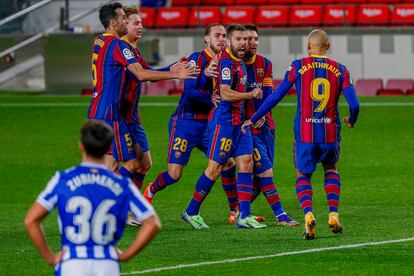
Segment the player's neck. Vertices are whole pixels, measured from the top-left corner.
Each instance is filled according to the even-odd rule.
[[[311,56],[326,56],[327,52],[326,50],[320,49],[311,49],[308,52],[310,57]]]
[[[97,158],[83,154],[82,157],[82,162],[95,163],[105,165],[105,159],[103,158]]]
[[[256,58],[256,54],[252,55],[246,54],[244,58],[243,57],[243,61],[247,64],[251,64],[254,63],[254,62]]]
[[[111,28],[107,28],[109,29],[106,29],[106,33],[108,33],[118,38],[120,38],[119,34],[118,33],[115,29]]]

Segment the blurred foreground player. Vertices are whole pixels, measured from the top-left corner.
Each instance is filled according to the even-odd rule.
[[[42,193],[38,197],[26,216],[25,223],[28,234],[41,255],[48,264],[55,266],[55,275],[120,275],[119,262],[131,259],[152,240],[160,228],[160,222],[152,207],[146,201],[129,178],[122,177],[107,169],[105,165],[104,155],[110,146],[114,135],[112,129],[104,123],[97,121],[89,121],[82,126],[81,133],[80,150],[82,154],[82,164],[57,173],[53,176]],[[53,254],[47,244],[41,223],[55,207],[58,212],[59,227],[61,234],[61,250],[57,254]],[[122,236],[127,218],[128,210],[143,224],[131,245],[123,252],[117,248],[117,242]]]
[[[339,149],[341,124],[338,109],[338,102],[341,91],[349,105],[350,116],[343,119],[348,128],[353,128],[357,120],[359,112],[359,105],[349,72],[345,66],[327,57],[326,53],[330,46],[326,31],[316,29],[308,35],[308,49],[309,57],[295,60],[288,69],[282,82],[274,93],[270,96],[250,119],[244,123],[243,127],[254,124],[269,111],[280,102],[294,84],[297,92],[297,109],[294,127],[295,140],[294,147],[294,159],[296,170],[296,191],[298,200],[305,214],[305,230],[303,235],[304,239],[316,239],[315,228],[316,222],[312,207],[312,194],[311,177],[316,168],[317,163],[322,163],[325,173],[324,186],[329,208],[329,217],[328,224],[334,233],[342,233],[342,226],[339,220],[338,209],[341,182],[336,166],[339,156]]]

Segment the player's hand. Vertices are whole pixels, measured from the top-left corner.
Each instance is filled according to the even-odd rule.
[[[180,60],[170,66],[170,71],[175,72],[176,72],[181,69],[189,67],[188,66],[188,61],[184,60]]]
[[[177,70],[177,78],[180,79],[196,79],[200,73],[201,69],[197,66],[194,67],[188,68],[181,68]]]
[[[64,251],[62,250],[58,252],[54,255],[48,260],[46,260],[49,265],[54,266],[55,266],[60,263],[63,257]]]
[[[347,126],[349,128],[354,128],[354,126],[351,122],[350,124],[349,117],[348,115],[347,117],[345,117],[344,116],[343,121]]]
[[[259,88],[255,88],[252,92],[253,98],[256,99],[262,99],[263,97],[263,91]]]
[[[252,126],[257,129],[261,128],[264,124],[266,120],[264,115],[262,118],[261,118],[254,124]]]
[[[212,103],[215,105],[213,106],[217,108],[218,104],[220,103],[221,99],[220,95],[219,95],[216,93],[215,92],[212,96]]]
[[[217,65],[218,65],[217,61],[213,60],[212,59],[206,68],[205,67],[204,74],[208,77],[213,78],[217,78],[218,76]]]
[[[254,124],[250,121],[252,120],[248,120],[246,121],[242,124],[241,129],[243,133],[246,133],[246,128]]]

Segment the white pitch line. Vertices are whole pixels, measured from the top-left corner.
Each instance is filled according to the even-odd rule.
[[[89,106],[89,103],[72,103],[56,102],[54,103],[40,102],[38,103],[0,103],[0,108],[4,108],[27,107],[85,107]],[[414,102],[391,102],[387,103],[375,102],[363,102],[359,105],[366,107],[405,107],[414,106]],[[177,106],[177,103],[167,102],[144,102],[140,103],[140,107],[173,107]],[[281,103],[277,106],[288,107],[295,107],[297,103]],[[347,103],[340,103],[339,106],[347,106]]]
[[[371,242],[356,244],[345,245],[333,247],[328,247],[311,249],[299,251],[293,251],[267,255],[257,256],[252,256],[248,257],[231,259],[227,259],[216,261],[203,262],[190,264],[181,264],[173,266],[162,267],[137,271],[133,271],[129,272],[121,273],[121,275],[134,275],[139,274],[159,272],[169,270],[176,270],[178,269],[196,267],[210,265],[232,263],[246,261],[286,256],[304,254],[318,252],[338,250],[344,249],[355,248],[370,246],[375,246],[387,244],[408,242],[410,241],[414,241],[414,237],[409,238],[395,240],[391,240],[376,242]]]

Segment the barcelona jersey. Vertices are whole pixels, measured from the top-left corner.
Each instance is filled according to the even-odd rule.
[[[263,93],[263,99],[254,99],[247,101],[246,106],[246,118],[250,118],[259,108],[265,100],[272,92],[273,79],[272,78],[272,65],[271,61],[266,58],[262,55],[256,54],[250,62],[246,62],[247,76],[247,90],[251,91],[256,88],[262,89]],[[271,111],[268,111],[265,116],[265,123],[262,127],[258,129],[254,128],[251,129],[253,135],[260,133],[263,129],[274,130],[275,126]]]
[[[212,59],[212,57],[206,49],[201,52],[195,52],[188,57],[190,66],[197,66],[202,69],[202,71],[199,78],[195,79],[187,79],[184,83],[184,90],[177,107],[172,116],[176,116],[180,118],[198,120],[207,120],[210,112],[213,105],[211,99],[213,91],[213,79],[206,76],[203,71]]]
[[[219,73],[218,80],[218,88],[221,85],[228,85],[231,89],[241,93],[246,93],[247,74],[246,67],[242,60],[232,55],[229,49],[227,48],[219,53],[218,72]],[[228,101],[222,99],[212,115],[212,121],[219,124],[235,126],[239,126],[242,124],[244,117],[244,101],[238,101],[234,102]]]
[[[355,124],[359,111],[359,106],[356,95],[350,76],[349,72],[345,66],[325,56],[311,56],[296,60],[291,64],[286,73],[284,79],[275,92],[269,97],[258,111],[252,116],[251,121],[255,122],[282,99],[287,93],[294,83],[295,84],[297,95],[297,110],[294,124],[295,140],[304,143],[334,143],[340,141],[340,134],[341,126],[338,108],[338,102],[341,91],[346,99],[350,107],[350,123]]]
[[[140,118],[138,106],[141,94],[142,82],[134,75],[128,71],[126,78],[126,83],[124,87],[124,93],[121,93],[123,97],[121,107],[121,114],[122,118],[126,120],[129,123],[136,123],[141,124],[141,120]],[[140,65],[145,69],[152,69],[146,61],[142,57],[140,52],[134,45],[130,44],[132,50],[135,58]],[[129,44],[123,37],[122,40]]]
[[[124,96],[127,74],[126,67],[130,64],[136,63],[137,61],[133,53],[133,50],[130,45],[110,34],[104,33],[96,38],[93,46],[92,63],[93,91],[93,95],[88,112],[88,118],[115,121],[120,119],[120,112],[122,101]]]

